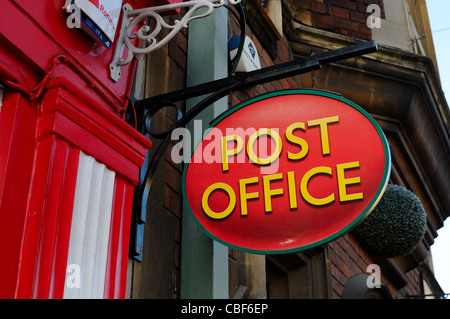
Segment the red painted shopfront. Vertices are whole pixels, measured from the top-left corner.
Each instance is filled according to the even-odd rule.
[[[0,13],[0,82],[3,92],[0,117],[0,298],[123,298],[125,294],[128,248],[133,190],[139,179],[138,174],[150,142],[124,121],[135,67],[133,63],[121,68],[122,76],[116,83],[110,79],[109,68],[115,42],[110,49],[95,41],[80,29],[67,27],[68,15],[63,9],[66,0],[8,0],[2,2]],[[152,7],[153,1],[123,1],[135,8]],[[79,275],[71,285],[76,288],[71,291],[67,282],[69,275]],[[79,288],[79,280],[91,286]]]

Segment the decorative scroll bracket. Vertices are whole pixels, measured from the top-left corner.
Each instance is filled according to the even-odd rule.
[[[158,49],[167,43],[183,28],[187,28],[190,21],[206,17],[210,15],[214,9],[226,5],[225,0],[190,0],[192,1],[133,10],[130,4],[124,4],[122,10],[122,23],[119,32],[118,39],[112,61],[110,65],[110,75],[113,81],[117,82],[121,75],[121,67],[130,63],[135,55],[142,54],[147,54]],[[173,25],[166,23],[160,13],[166,12],[187,7],[191,7],[180,20],[175,20]],[[137,25],[147,18],[154,19],[156,24],[153,30],[147,24],[134,31]],[[171,30],[164,38],[158,41],[156,38],[163,28]],[[138,39],[142,47],[136,47],[133,43],[134,39]],[[242,0],[229,0],[230,4],[237,5]],[[203,10],[196,14],[195,13],[202,8],[206,8],[206,11]],[[126,58],[123,57],[126,53]]]

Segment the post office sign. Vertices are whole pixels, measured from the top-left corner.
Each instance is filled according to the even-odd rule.
[[[268,94],[255,98],[229,110],[213,122],[185,165],[183,176],[183,194],[186,207],[201,229],[212,238],[231,247],[254,253],[270,254],[294,252],[318,246],[338,238],[350,230],[372,211],[383,194],[389,178],[391,164],[389,147],[382,130],[373,118],[361,107],[337,94],[314,90],[289,90]]]

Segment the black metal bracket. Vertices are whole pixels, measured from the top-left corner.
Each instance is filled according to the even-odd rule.
[[[147,198],[149,194],[155,172],[158,165],[171,141],[171,134],[174,129],[184,127],[200,113],[216,101],[230,93],[266,83],[321,69],[323,65],[378,51],[377,43],[373,41],[367,41],[340,49],[324,52],[307,57],[245,73],[232,74],[229,77],[190,87],[180,90],[136,101],[135,106],[138,115],[142,120],[138,119],[139,129],[144,135],[162,140],[151,158],[147,158],[142,170],[141,179],[136,192],[134,209],[136,214],[140,215],[140,219],[144,222],[147,209]],[[151,120],[158,111],[169,107],[176,108],[178,115],[177,119],[167,131],[155,133],[151,129]],[[201,96],[207,96],[183,115],[174,103]]]

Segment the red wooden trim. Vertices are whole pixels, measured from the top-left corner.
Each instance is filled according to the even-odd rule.
[[[37,25],[29,14],[32,10],[31,6],[44,7],[51,5],[49,0],[47,4],[33,1],[28,3],[24,9],[17,1],[8,0],[2,2],[2,9],[0,12],[0,30],[4,38],[14,45],[17,49],[31,60],[37,66],[44,70],[47,68],[52,55],[59,51],[58,44],[51,40],[50,36],[45,30],[44,25],[48,24],[50,21],[42,25]],[[32,36],[27,37],[19,36],[19,30],[27,30]],[[35,10],[33,15],[42,10],[39,7],[39,10]],[[45,48],[45,50],[38,50],[38,48]],[[21,64],[21,60],[15,63]]]
[[[131,180],[136,184],[138,180],[138,172],[145,159],[146,150],[151,147],[151,142],[141,134],[114,114],[103,107],[84,93],[79,92],[77,88],[72,86],[66,80],[57,78],[52,85],[56,83],[64,85],[53,88],[46,93],[42,102],[44,113],[49,118],[46,122],[45,132],[53,132],[62,136],[118,173]]]
[[[0,33],[3,37],[18,52],[17,56],[26,56],[33,66],[27,69],[27,80],[38,78],[41,72],[46,72],[49,68],[51,59],[57,54],[62,54],[68,56],[75,61],[84,72],[92,77],[99,88],[112,96],[123,105],[128,94],[127,89],[131,79],[132,65],[122,67],[122,78],[117,82],[113,82],[109,75],[109,67],[114,51],[114,47],[109,50],[101,45],[97,44],[80,29],[69,29],[66,22],[68,15],[62,10],[63,2],[57,6],[53,0],[30,1],[7,0],[2,2],[2,9],[0,13]],[[18,58],[10,68],[15,69],[15,63],[20,68],[24,61]],[[20,30],[26,30],[32,37],[24,37],[20,35]],[[75,80],[76,76],[71,72],[70,80]],[[0,49],[0,62],[4,61],[3,56]]]
[[[133,186],[122,179],[116,178],[114,193],[112,214],[110,236],[104,293],[104,299],[121,299],[125,298],[127,273],[128,257],[129,241],[131,221],[131,213],[133,197]]]
[[[114,299],[125,295],[127,256],[133,187],[138,181],[139,168],[143,161],[148,141],[127,124],[123,122],[112,113],[100,108],[96,109],[84,103],[62,88],[45,92],[38,121],[38,103],[29,101],[18,94],[6,96],[2,109],[2,115],[13,121],[8,125],[7,139],[2,146],[9,159],[3,165],[4,176],[2,198],[0,205],[1,222],[0,227],[0,251],[11,261],[1,269],[7,275],[2,286],[0,295],[5,297],[28,298],[62,297],[69,236],[68,230],[65,238],[61,227],[69,229],[72,208],[63,209],[59,206],[69,203],[73,204],[73,193],[76,181],[76,163],[69,164],[72,176],[67,182],[63,164],[68,160],[67,150],[75,147],[78,155],[80,148],[115,171],[118,179],[122,180],[122,196],[115,205],[115,215],[120,217],[115,233],[120,235],[116,242],[115,262],[117,273],[113,275],[117,284],[112,287]],[[58,196],[69,196],[71,201],[64,199]],[[71,186],[64,186],[60,183],[72,183]],[[11,106],[15,111],[8,113]]]
[[[104,295],[105,299],[114,299],[114,289],[116,282],[115,278],[116,268],[117,251],[116,247],[118,246],[118,234],[120,230],[120,214],[116,208],[116,207],[122,199],[123,195],[123,188],[121,179],[116,178],[115,183],[114,189],[113,204],[111,215],[110,229],[110,236],[109,241],[107,263],[105,276]]]
[[[43,98],[42,107],[41,134],[55,133],[63,137],[110,168],[136,184],[138,180],[138,172],[145,159],[146,150],[151,146],[150,140],[146,138],[108,109],[101,103],[63,78],[57,78],[51,82],[51,89],[46,92]]]
[[[121,237],[118,248],[120,256],[118,256],[118,261],[120,264],[120,268],[118,272],[120,272],[119,288],[118,293],[118,298],[125,298],[126,292],[127,271],[129,246],[130,234],[131,220],[133,197],[134,188],[131,184],[127,183],[123,186],[125,187],[124,191],[123,216],[121,231]]]
[[[126,106],[133,72],[133,64],[122,68],[122,78],[116,83],[109,78],[109,67],[114,51],[98,46],[80,30],[67,28],[66,22],[67,16],[53,0],[32,1],[18,0],[6,0],[0,12],[0,77],[9,81],[24,92],[30,92],[45,78],[43,85],[39,90],[43,97],[33,102],[19,94],[6,91],[0,116],[0,154],[0,255],[8,262],[0,262],[0,298],[62,297],[63,292],[71,216],[76,178],[79,147],[118,173],[117,179],[119,183],[118,204],[114,203],[115,228],[117,236],[109,257],[117,270],[109,273],[117,283],[110,286],[114,297],[125,296],[127,253],[133,189],[132,184],[137,184],[139,168],[151,143],[122,120],[116,106]],[[59,63],[48,74],[52,59],[57,55],[68,56],[70,63]],[[26,30],[33,37],[22,37],[20,30]]]
[[[63,77],[58,77],[50,81],[47,87],[49,90],[46,94],[51,98],[50,103],[45,107],[62,110],[68,108],[72,108],[89,118],[104,123],[110,123],[119,132],[123,133],[123,135],[115,134],[131,145],[135,148],[140,150],[141,145],[147,148],[151,147],[151,142],[145,137],[124,121],[115,113],[108,109],[108,104],[103,100],[76,86],[70,81]],[[52,103],[52,99],[56,99],[57,103]]]
[[[65,141],[58,138],[52,138],[52,153],[50,159],[50,164],[48,170],[48,180],[45,190],[46,195],[44,199],[43,212],[40,234],[40,238],[35,276],[34,289],[33,298],[45,298],[54,297],[55,290],[59,292],[61,299],[64,286],[70,230],[77,175],[79,155],[80,151],[72,147]]]
[[[70,146],[68,146],[67,151],[62,189],[60,210],[57,231],[57,239],[55,245],[55,253],[53,263],[53,268],[49,294],[48,298],[63,298],[66,273],[67,259],[69,246],[73,207],[74,201],[78,169],[80,150]]]
[[[57,111],[55,118],[55,129],[59,134],[79,147],[87,154],[91,155],[99,162],[103,163],[114,171],[133,182],[135,184],[138,182],[139,166],[128,159],[115,149],[106,144],[99,138],[70,119]]]
[[[90,109],[83,107],[66,107],[66,104],[64,108],[60,108],[61,112],[68,118],[79,126],[85,129],[94,135],[103,143],[113,148],[134,163],[139,165],[142,160],[142,145],[130,136],[123,134],[114,124],[102,117],[94,113]],[[71,142],[78,145],[83,148],[83,145],[86,141],[76,139],[75,135]],[[57,127],[57,120],[54,128],[55,132],[59,134],[64,128]]]
[[[39,219],[39,212],[28,213],[30,184],[30,180],[35,172],[34,162],[37,114],[37,103],[30,102],[19,94],[5,91],[5,96],[2,107],[0,132],[2,133],[1,154],[2,161],[0,168],[2,172],[0,202],[0,254],[5,262],[0,262],[0,298],[22,297],[29,298],[31,294],[31,286],[33,278],[35,251],[29,250],[33,245],[35,236],[25,236],[25,229],[28,229],[31,220]],[[32,251],[32,256],[27,256],[28,251]]]
[[[46,195],[46,185],[48,181],[49,163],[49,158],[51,151],[54,136],[48,136],[39,143],[34,156],[33,168],[31,180],[29,182],[27,208],[23,211],[27,214],[24,223],[24,227],[22,231],[21,256],[19,271],[19,280],[16,293],[18,298],[31,298],[33,295],[33,288],[35,277],[35,273],[38,256],[38,246],[43,218],[43,202]]]
[[[117,261],[121,227],[122,227],[122,216],[124,197],[124,181],[121,179],[116,177],[114,191],[113,203],[111,220],[110,231],[110,235],[108,251],[107,265],[105,277],[104,296],[105,299],[112,299],[117,298],[115,294],[115,287],[119,284],[116,275],[118,271],[118,266]]]
[[[18,121],[19,119],[18,114],[21,95],[17,93],[6,92],[4,94],[0,116],[0,149],[1,153],[0,160],[0,199],[2,198],[7,168],[10,163],[8,160],[13,147],[15,147],[13,138],[15,137],[14,133],[15,131],[20,132],[16,127],[19,125]]]
[[[66,157],[67,143],[57,138],[53,138],[52,153],[50,157],[50,164],[48,168],[48,177],[47,184],[42,188],[46,188],[46,195],[44,199],[39,245],[37,253],[37,262],[35,276],[34,289],[33,298],[48,298],[50,286],[53,264],[53,258],[55,254],[55,245],[57,240],[56,236],[58,223],[59,208],[61,199],[61,195],[64,176],[64,168],[66,161]]]

